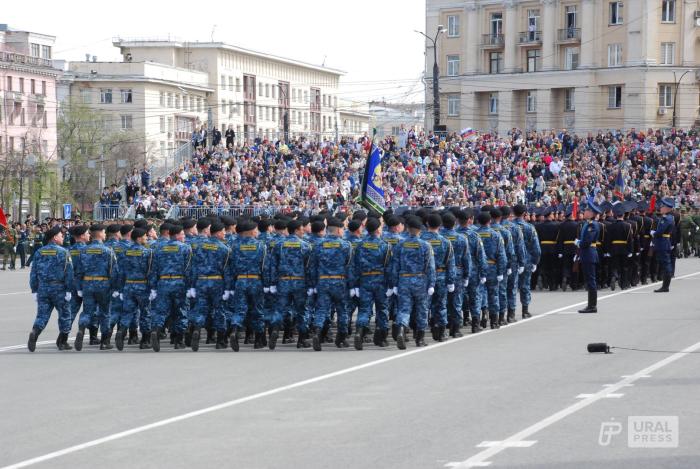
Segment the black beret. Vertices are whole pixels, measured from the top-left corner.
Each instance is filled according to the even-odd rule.
[[[107,227],[106,232],[109,234],[115,234],[121,231],[121,225],[119,224],[111,224]]]
[[[74,227],[73,227],[70,232],[71,232],[72,236],[77,237],[81,236],[87,232],[88,231],[88,227],[84,225],[78,225]]]
[[[140,228],[147,229],[147,228],[149,224],[147,220],[143,219],[139,219],[134,222],[134,228]]]
[[[146,229],[135,227],[131,232],[131,239],[134,241],[146,235],[147,233]]]
[[[104,225],[98,224],[93,224],[89,228],[91,232],[103,231],[106,229]]]
[[[490,214],[492,218],[499,218],[502,216],[501,211],[497,208],[491,208],[489,211]]]
[[[321,232],[325,229],[326,225],[323,221],[315,220],[317,221],[312,222],[311,225],[311,229],[312,233],[316,233],[317,234]]]
[[[524,214],[527,210],[524,204],[518,204],[513,207],[513,212],[516,216],[520,216]]]
[[[174,224],[170,226],[169,230],[169,234],[172,236],[176,235],[182,232],[183,230],[183,226],[175,224]]]
[[[508,217],[511,213],[511,208],[508,206],[501,206],[500,209],[502,217]]]
[[[361,222],[356,219],[352,219],[348,224],[348,229],[350,232],[354,232],[360,229],[361,226]]]
[[[406,220],[406,224],[409,228],[414,229],[422,229],[422,224],[421,219],[415,216],[409,216]]]
[[[162,233],[166,231],[171,231],[169,230],[173,227],[172,226],[171,224],[166,222],[161,225],[159,229],[159,232]]]
[[[491,221],[491,216],[489,212],[487,211],[484,211],[480,212],[477,218],[477,222],[481,225],[485,225]]]
[[[216,221],[210,224],[210,231],[212,234],[215,233],[222,231],[225,229],[225,225],[218,221]]]
[[[328,219],[327,223],[329,227],[343,228],[343,222],[342,222],[336,218],[332,217]]]
[[[401,220],[396,216],[391,216],[387,218],[386,223],[389,227],[391,227],[398,226],[401,222]]]
[[[467,221],[469,217],[466,210],[459,210],[455,212],[455,217],[461,222],[465,222]]]
[[[269,227],[271,224],[270,220],[266,219],[261,219],[258,223],[258,229],[261,233],[266,232],[268,231]]]
[[[131,232],[133,230],[134,226],[129,224],[125,224],[121,226],[120,231],[121,235],[124,236]]]
[[[48,241],[52,240],[55,236],[62,232],[62,230],[61,226],[54,226],[46,232],[45,236],[45,240]]]
[[[182,221],[182,228],[185,229],[190,229],[196,226],[197,222],[195,220],[191,219],[186,219]]]
[[[363,210],[358,210],[354,212],[352,218],[354,220],[358,220],[362,221],[366,219],[367,217],[367,213]]]
[[[436,229],[434,228],[439,228],[442,224],[442,220],[439,214],[432,214],[427,216],[427,225],[431,228]]]
[[[291,220],[287,225],[287,229],[288,233],[292,234],[293,233],[303,226],[303,223],[299,220]]]
[[[248,220],[240,220],[236,226],[236,232],[238,233],[242,233],[254,230],[258,226],[255,222]]]
[[[228,227],[236,225],[236,219],[230,216],[225,215],[221,217],[221,220],[226,227]]]
[[[212,221],[208,218],[200,218],[196,223],[197,230],[200,231],[204,230],[212,225]]]
[[[275,221],[274,226],[275,230],[281,231],[287,228],[288,221],[284,219],[277,219],[279,220]]]
[[[451,229],[455,226],[456,220],[456,218],[451,211],[442,216],[442,222],[443,226],[447,229]]]
[[[381,223],[378,218],[371,217],[367,219],[366,225],[366,229],[368,233],[373,233],[377,231],[381,225]]]

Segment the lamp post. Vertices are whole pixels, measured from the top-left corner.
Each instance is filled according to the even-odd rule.
[[[289,143],[289,118],[288,89],[281,84],[277,84],[281,94],[283,94],[284,111],[283,122],[283,133],[285,145]]]
[[[433,101],[434,131],[438,129],[440,124],[440,109],[439,86],[439,68],[437,58],[437,41],[438,37],[444,30],[444,26],[439,24],[434,39],[420,31],[413,30],[428,39],[433,44],[434,59],[432,75],[433,89]]]
[[[676,128],[677,113],[676,115],[678,89],[683,78],[686,74],[693,71],[689,69],[682,73],[680,77],[676,81],[676,75],[675,71],[673,72],[675,85],[673,104],[672,127],[672,128]]]

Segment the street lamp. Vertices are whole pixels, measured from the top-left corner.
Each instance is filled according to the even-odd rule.
[[[676,119],[677,99],[678,89],[681,81],[686,74],[693,70],[687,69],[676,81],[676,71],[673,72],[675,85],[673,104],[672,129],[676,127]]]
[[[444,30],[444,26],[439,24],[434,39],[420,31],[414,30],[414,31],[428,39],[433,44],[434,56],[434,60],[432,76],[433,86],[433,104],[434,126],[434,131],[438,130],[440,123],[440,110],[439,87],[439,69],[437,57],[437,41],[438,37]]]
[[[283,94],[284,111],[283,122],[283,131],[285,145],[289,143],[289,121],[288,86],[290,85],[283,86],[281,83],[277,85],[279,89],[281,94]]]

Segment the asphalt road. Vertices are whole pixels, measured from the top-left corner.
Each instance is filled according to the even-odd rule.
[[[284,345],[273,352],[242,347],[240,354],[203,346],[198,353],[166,347],[158,354],[133,348],[103,352],[88,346],[81,352],[58,352],[53,344],[57,335],[55,317],[41,337],[36,353],[28,353],[25,344],[34,316],[34,304],[26,289],[28,272],[0,272],[0,467],[81,467],[98,463],[102,468],[185,468],[209,466],[252,468],[361,468],[523,467],[544,468],[612,467],[617,468],[698,467],[700,459],[700,355],[672,351],[700,351],[700,261],[679,260],[670,294],[653,294],[654,285],[599,295],[599,315],[574,314],[585,300],[585,292],[534,293],[531,309],[536,317],[498,330],[402,352],[392,346],[383,350],[368,345],[363,352],[326,346],[321,354]],[[643,435],[627,421],[630,416],[677,416],[679,428],[653,426]],[[629,434],[639,438],[679,436],[677,448],[635,448],[628,445]],[[663,353],[616,350],[611,355],[586,353],[588,342],[607,342],[614,346],[671,351]]]

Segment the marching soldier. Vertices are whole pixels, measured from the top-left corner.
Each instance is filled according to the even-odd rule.
[[[471,260],[472,269],[467,286],[467,301],[463,302],[468,305],[470,321],[472,326],[472,333],[479,332],[480,327],[479,322],[482,300],[480,292],[480,288],[486,281],[488,265],[483,244],[479,236],[473,223],[474,217],[474,212],[470,209],[466,209],[458,212],[457,216],[460,222],[460,226],[456,232],[464,234],[467,238]]]
[[[515,218],[513,222],[522,232],[525,249],[525,255],[524,268],[520,274],[518,280],[518,284],[522,309],[522,318],[526,319],[532,316],[529,310],[529,305],[531,301],[531,276],[537,269],[541,254],[541,250],[537,233],[535,227],[524,219],[527,213],[525,205],[515,205],[513,211]]]
[[[75,242],[69,250],[72,260],[74,276],[80,261],[80,255],[85,249],[90,238],[88,227],[84,225],[78,225],[71,230],[73,239]],[[71,325],[75,319],[82,305],[83,300],[77,293],[76,286],[77,282],[74,280],[70,304],[71,320]],[[97,342],[93,342],[93,331],[95,341],[97,340],[97,329],[90,327],[90,345],[95,345]]]
[[[382,233],[382,239],[389,244],[392,250],[405,238],[403,220],[397,216],[391,215],[387,217],[386,224],[389,230]],[[388,299],[387,309],[389,318],[391,321],[395,320],[397,309],[398,299],[396,295],[392,295]]]
[[[491,216],[489,212],[481,211],[477,218],[478,227],[477,232],[483,243],[488,266],[485,286],[486,312],[487,310],[491,329],[496,329],[500,328],[498,319],[499,305],[499,283],[503,281],[508,267],[506,254],[503,239],[499,233],[490,227],[491,220]],[[486,317],[482,317],[481,322],[482,329],[486,326]]]
[[[445,331],[448,323],[447,304],[448,294],[453,294],[455,290],[455,262],[453,249],[449,240],[438,233],[443,223],[441,217],[437,214],[427,215],[427,230],[419,237],[431,245],[433,254],[436,271],[435,291],[430,299],[429,311],[432,335],[433,339],[440,342],[445,340]]]
[[[452,213],[448,212],[442,218],[443,230],[441,234],[449,241],[453,250],[455,262],[455,291],[450,295],[448,295],[448,313],[449,333],[450,337],[462,337],[460,330],[463,323],[463,303],[465,290],[468,286],[472,268],[471,255],[468,241],[466,235],[459,233],[453,229],[457,220]]]
[[[64,239],[60,227],[54,227],[47,231],[45,237],[45,245],[37,250],[30,270],[30,288],[37,305],[37,315],[29,336],[27,347],[30,352],[35,352],[37,339],[48,323],[52,310],[56,309],[58,317],[59,335],[57,341],[58,350],[70,350],[71,346],[67,342],[71,327],[71,318],[69,304],[72,296],[74,277],[70,253],[61,247]]]
[[[518,263],[511,231],[501,224],[502,216],[500,209],[494,208],[489,211],[492,218],[491,227],[500,234],[504,242],[504,246],[506,255],[507,267],[503,281],[499,282],[499,287],[498,291],[499,301],[498,320],[499,326],[507,325],[506,318],[506,313],[508,305],[508,280],[512,275],[517,274],[518,267]]]
[[[517,305],[517,294],[519,286],[519,276],[522,275],[525,269],[527,256],[525,243],[521,227],[512,221],[512,211],[510,207],[505,206],[500,209],[502,216],[502,225],[510,231],[513,242],[513,246],[515,253],[515,262],[511,268],[512,272],[508,276],[506,290],[507,311],[506,324],[516,322],[515,316],[515,312]]]

